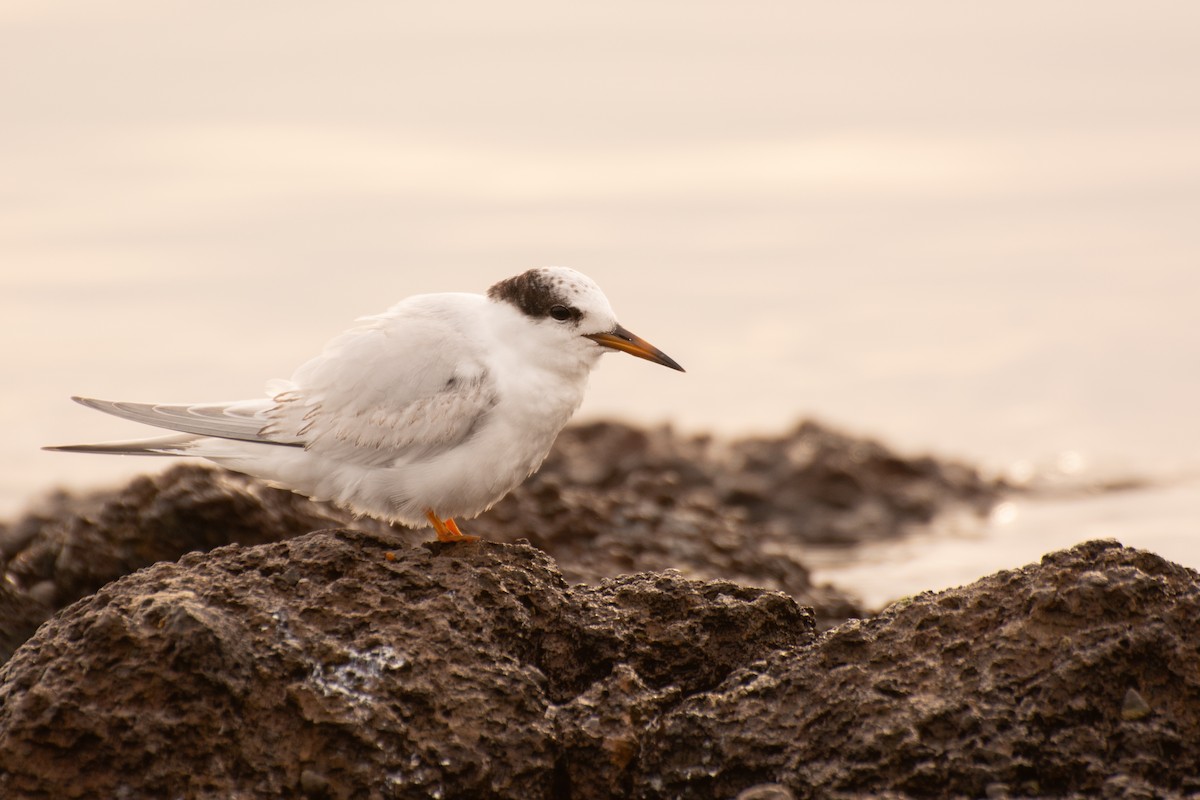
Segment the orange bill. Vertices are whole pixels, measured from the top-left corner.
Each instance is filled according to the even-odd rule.
[[[610,332],[586,335],[603,346],[624,352],[682,372],[685,371],[680,365],[658,348],[619,325]]]

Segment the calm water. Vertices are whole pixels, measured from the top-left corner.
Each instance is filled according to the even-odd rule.
[[[731,433],[781,430],[805,414],[878,437],[908,452],[931,450],[1002,472],[1070,471],[1073,480],[1132,475],[1152,480],[1148,490],[1006,507],[990,525],[948,521],[940,531],[844,557],[822,553],[823,575],[879,600],[969,579],[1096,535],[1114,536],[1200,568],[1200,324],[1200,95],[1195,3],[1155,3],[1153,14],[1115,1],[1088,4],[1017,2],[987,10],[928,0],[870,12],[804,3],[746,10],[712,2],[676,7],[617,2],[584,12],[549,3],[454,3],[419,10],[371,1],[336,16],[319,4],[229,9],[117,1],[93,7],[13,2],[0,12],[0,317],[7,431],[0,448],[0,513],[10,516],[46,487],[110,485],[161,462],[41,453],[39,445],[129,436],[136,429],[70,404],[68,395],[171,401],[230,399],[258,394],[267,378],[286,375],[352,320],[418,291],[477,290],[529,266],[559,262],[585,270],[603,285],[626,325],[682,361],[686,376],[614,356],[595,374],[584,413]]]

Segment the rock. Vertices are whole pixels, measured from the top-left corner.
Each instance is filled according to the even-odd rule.
[[[617,484],[600,483],[591,486],[565,485],[559,476],[574,471],[570,465],[551,464],[482,517],[470,523],[469,531],[492,541],[512,541],[522,537],[554,556],[571,582],[592,582],[627,572],[677,569],[690,578],[726,580],[783,591],[816,610],[820,622],[827,625],[862,613],[856,602],[831,587],[813,585],[799,549],[776,533],[747,524],[737,510],[720,509],[711,486],[680,487],[677,468],[647,453],[625,460],[640,463],[640,471],[622,477]]]
[[[230,546],[151,567],[112,583],[44,625],[0,671],[0,796],[30,798],[223,796],[608,798],[628,785],[650,721],[683,698],[716,687],[738,666],[815,637],[812,615],[785,595],[720,582],[698,583],[672,573],[629,576],[593,586],[569,586],[546,555],[527,545],[429,543],[415,548],[388,534],[337,530],[255,547]]]
[[[1107,542],[1093,542],[1046,556],[1039,565],[999,573],[963,588],[922,595],[890,607],[873,619],[842,624],[813,643],[798,644],[734,672],[719,688],[684,699],[658,718],[639,757],[632,796],[729,797],[755,781],[783,783],[799,798],[867,796],[886,791],[909,796],[985,796],[1003,786],[1015,796],[1109,796],[1122,786],[1147,796],[1173,796],[1197,791],[1195,768],[1200,758],[1200,575],[1155,556]],[[1155,713],[1129,719],[1127,693],[1134,685]]]
[[[903,458],[875,441],[848,436],[808,420],[782,436],[749,438],[726,442],[706,436],[680,437],[667,428],[642,430],[607,421],[565,429],[542,470],[474,526],[492,537],[504,532],[490,527],[492,520],[520,516],[519,509],[537,505],[547,512],[565,503],[607,520],[610,511],[623,521],[641,522],[647,530],[671,536],[695,526],[708,527],[717,519],[735,531],[764,541],[789,543],[848,544],[891,537],[928,522],[949,508],[965,507],[985,514],[1007,487],[986,480],[968,466],[927,457]],[[543,535],[547,542],[578,533],[576,525],[553,525]]]
[[[337,530],[249,548],[233,546],[154,566],[107,586],[40,628],[0,671],[0,797],[98,796],[659,798],[1180,797],[1200,790],[1194,771],[1200,750],[1200,576],[1154,555],[1094,541],[955,590],[923,595],[817,635],[810,614],[785,595],[721,582],[695,582],[671,572],[633,575],[592,586],[569,586],[546,555],[526,545],[432,543],[412,548],[390,534]],[[1127,719],[1131,687],[1154,712]]]
[[[38,598],[38,592],[21,592],[8,583],[0,582],[0,662],[6,661],[11,655],[37,628],[46,619],[52,614],[54,609]]]
[[[675,568],[689,578],[725,580],[783,591],[814,609],[823,628],[863,613],[853,599],[829,586],[814,586],[802,558],[805,542],[849,542],[895,536],[952,507],[986,510],[1004,487],[986,482],[968,467],[926,458],[903,459],[874,442],[851,438],[810,422],[780,437],[762,437],[725,443],[706,437],[680,437],[667,428],[645,430],[615,423],[583,425],[564,430],[543,469],[480,519],[466,524],[469,531],[495,541],[531,540],[554,557],[569,581],[594,583],[620,574]],[[0,619],[0,655],[5,657],[48,615],[123,575],[162,560],[231,543],[253,544],[281,540],[322,528],[353,526],[383,533],[390,527],[265,485],[248,477],[187,463],[153,477],[136,479],[123,489],[76,498],[59,492],[16,523],[0,526],[0,562],[11,599],[25,611]],[[429,534],[411,533],[414,542]]]
[[[233,542],[253,545],[339,525],[345,517],[339,512],[289,492],[273,489],[244,475],[185,464],[152,477],[138,477],[116,492],[99,492],[77,499],[61,493],[46,499],[44,506],[11,526],[12,534],[4,538],[3,557],[7,581],[15,586],[31,588],[41,582],[52,581],[54,605],[62,606],[93,592],[115,578],[162,560],[174,560],[186,552],[208,549]]]
[[[644,430],[611,422],[577,426],[564,431],[543,469],[484,516],[468,524],[468,530],[490,540],[511,542],[527,537],[557,560],[568,581],[594,583],[620,574],[674,568],[691,578],[725,580],[783,591],[815,610],[822,628],[864,613],[853,599],[831,587],[813,585],[803,559],[803,543],[851,542],[897,535],[945,510],[963,506],[984,512],[1003,490],[964,466],[925,458],[903,459],[875,442],[847,437],[809,421],[783,436],[722,443],[709,437],[680,437],[667,428]],[[0,529],[0,562],[11,599],[26,611],[0,619],[0,656],[5,656],[49,614],[131,571],[190,552],[227,544],[278,541],[320,528],[351,526],[384,533],[389,527],[260,483],[248,477],[188,463],[153,477],[136,479],[123,489],[77,498],[61,493],[46,498],[41,508]]]
[[[93,592],[110,581],[157,562],[178,559],[182,554],[235,542],[250,544],[279,540],[318,529],[341,526],[347,518],[341,512],[239,474],[186,464],[152,477],[138,477],[122,489],[75,497],[59,492],[44,499],[38,508],[11,525],[0,527],[1,605],[20,605],[22,612],[0,614],[0,662],[53,612]]]

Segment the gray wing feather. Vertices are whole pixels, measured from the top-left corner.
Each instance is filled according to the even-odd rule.
[[[197,437],[185,434],[175,434],[156,438],[126,441],[119,441],[90,444],[42,447],[43,450],[63,452],[150,456],[183,456],[192,455],[188,451],[193,443],[197,441]]]
[[[72,397],[79,404],[125,419],[194,435],[281,445],[303,446],[304,442],[297,438],[263,431],[269,421],[258,414],[271,406],[267,401],[214,404],[157,404],[111,401],[80,397]]]

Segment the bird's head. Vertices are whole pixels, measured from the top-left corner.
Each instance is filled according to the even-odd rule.
[[[590,365],[605,351],[621,351],[682,372],[683,368],[658,348],[629,331],[619,324],[608,300],[593,280],[576,270],[564,267],[548,267],[533,269],[494,284],[488,291],[488,297],[495,302],[509,303],[535,325],[539,335],[579,355]]]

